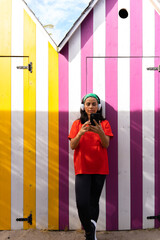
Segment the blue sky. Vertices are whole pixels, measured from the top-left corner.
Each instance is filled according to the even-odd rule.
[[[51,29],[46,29],[49,33],[53,33],[52,34],[51,36],[56,43],[58,45],[65,35],[69,30],[73,24],[88,5],[90,1],[91,0],[24,0],[27,4],[35,14],[36,16],[40,21],[43,25],[49,24],[53,24],[55,28]]]

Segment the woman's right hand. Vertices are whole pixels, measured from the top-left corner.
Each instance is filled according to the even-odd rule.
[[[90,125],[91,125],[90,121],[86,121],[88,122],[85,122],[82,126],[80,130],[76,136],[75,138],[71,139],[70,144],[71,149],[74,150],[78,145],[82,135],[84,135],[84,133],[90,130]]]
[[[78,134],[79,134],[79,136],[85,135],[84,134],[84,133],[90,130],[90,124],[91,126],[90,120],[86,122],[82,125],[82,126]]]

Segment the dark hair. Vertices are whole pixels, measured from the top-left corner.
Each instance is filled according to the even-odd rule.
[[[85,110],[80,109],[80,118],[79,119],[83,125],[86,121],[88,121],[88,116],[86,112],[85,111]],[[101,109],[96,112],[100,114],[100,121],[106,120],[105,119],[102,114],[102,106]]]

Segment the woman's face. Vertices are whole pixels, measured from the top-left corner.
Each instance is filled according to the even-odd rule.
[[[88,97],[90,98],[87,98],[84,105],[85,111],[87,113],[89,120],[90,118],[91,113],[96,113],[98,109],[98,104],[97,100],[93,97]]]

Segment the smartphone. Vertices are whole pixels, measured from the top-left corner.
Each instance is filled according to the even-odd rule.
[[[93,120],[93,119],[96,120],[96,121],[99,125],[100,115],[99,113],[92,113],[90,117],[90,119],[91,125],[95,126],[95,124]]]

